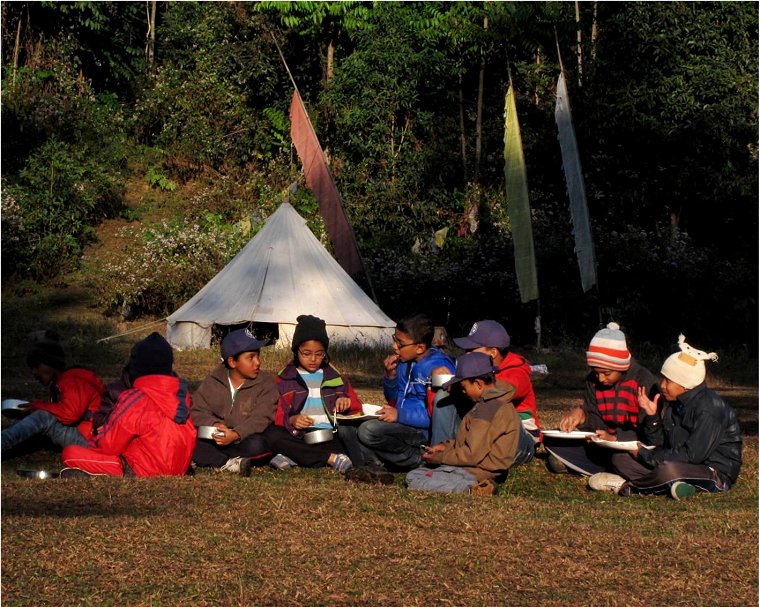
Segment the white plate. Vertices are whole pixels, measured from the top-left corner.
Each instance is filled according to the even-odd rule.
[[[545,436],[553,438],[574,439],[583,439],[591,436],[595,436],[595,432],[583,431],[578,431],[576,430],[568,432],[564,432],[555,428],[554,430],[541,430],[541,433]]]
[[[362,405],[363,414],[370,416],[377,416],[382,406],[373,404],[366,403]]]
[[[616,450],[627,451],[634,451],[639,449],[638,441],[609,441],[592,437],[592,442],[599,446]],[[656,448],[653,446],[641,445],[641,448],[650,450]]]
[[[340,413],[336,414],[336,419],[346,421],[363,421],[371,419],[376,419],[379,417],[378,412],[383,406],[366,403],[362,405],[363,413],[359,414],[358,412],[350,414],[342,414]]]

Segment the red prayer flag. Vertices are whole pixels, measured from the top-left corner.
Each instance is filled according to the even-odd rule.
[[[315,133],[298,91],[294,90],[290,109],[291,137],[303,165],[306,182],[318,201],[325,225],[333,246],[335,259],[349,275],[356,275],[364,269],[350,224],[343,209],[341,198],[327,163],[326,158]]]

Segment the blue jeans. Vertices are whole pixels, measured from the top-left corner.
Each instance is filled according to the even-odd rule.
[[[458,407],[454,400],[449,397],[449,393],[444,390],[438,390],[434,398],[431,425],[431,435],[430,444],[435,445],[450,439],[455,438],[462,421],[463,414],[461,405]],[[472,406],[471,401],[468,405]]]
[[[529,463],[533,458],[535,453],[536,441],[530,433],[525,429],[524,425],[520,422],[520,434],[517,449],[513,466],[525,464]]]
[[[391,464],[394,468],[407,469],[415,468],[423,463],[421,447],[427,443],[425,436],[419,429],[395,422],[389,422],[373,419],[360,424],[357,434],[359,441],[363,448],[376,456],[384,463]]]
[[[10,427],[2,431],[1,448],[3,453],[22,443],[32,437],[42,435],[46,436],[51,442],[60,447],[74,445],[86,447],[88,443],[75,426],[67,426],[61,423],[48,411],[38,410],[33,412]]]

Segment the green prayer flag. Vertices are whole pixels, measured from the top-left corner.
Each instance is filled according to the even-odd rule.
[[[507,209],[512,229],[516,275],[522,303],[538,299],[538,286],[529,198],[526,171],[513,87],[510,78],[510,83],[505,102],[505,129],[504,144],[505,178]]]

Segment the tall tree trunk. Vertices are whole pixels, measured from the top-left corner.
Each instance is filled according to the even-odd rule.
[[[328,165],[331,164],[331,156],[332,140],[334,128],[334,122],[332,116],[332,109],[329,105],[324,108],[325,119],[324,138],[324,152]],[[326,53],[325,82],[324,89],[329,89],[332,80],[334,76],[335,45],[334,39],[332,36],[328,42]]]
[[[477,184],[479,181],[479,169],[481,157],[481,152],[483,100],[484,79],[485,67],[485,49],[481,53],[478,89],[476,128],[475,161],[474,174],[474,179]],[[484,17],[484,30],[488,30],[488,18]]]
[[[539,89],[540,75],[540,67],[542,62],[541,57],[541,51],[538,47],[536,54],[536,83],[534,87],[534,105],[538,106],[540,102],[539,94],[538,93]]]
[[[579,0],[575,0],[575,11],[577,34],[577,51],[578,73],[578,86],[582,87],[582,73],[583,69],[582,52],[582,33],[580,17],[580,5]]]
[[[326,83],[329,84],[333,78],[334,74],[334,60],[335,44],[333,39],[330,39],[327,49],[326,79]]]
[[[153,69],[155,53],[155,30],[156,8],[156,0],[149,0],[146,4],[146,10],[148,14],[148,24],[146,48],[146,61],[148,70],[150,73]]]
[[[20,47],[20,40],[21,24],[22,18],[19,18],[16,35],[13,53],[13,76],[12,80],[15,83],[19,57]]]
[[[460,133],[461,150],[463,167],[463,183],[467,184],[469,179],[467,158],[464,110],[463,79],[463,75],[460,71],[459,78],[459,111]]]
[[[590,55],[593,62],[596,58],[596,44],[598,36],[598,1],[594,0],[593,7],[593,15],[591,35],[591,42]]]

